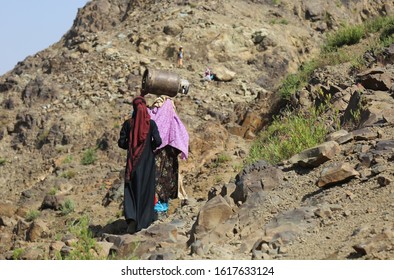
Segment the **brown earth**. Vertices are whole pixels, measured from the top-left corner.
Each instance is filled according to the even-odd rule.
[[[347,162],[354,166],[382,140],[393,140],[392,116],[388,114],[381,116],[382,122],[372,120],[371,115],[392,108],[393,61],[372,60],[369,69],[380,67],[388,79],[380,78],[388,88],[369,88],[365,82],[365,94],[383,91],[386,99],[372,100],[366,105],[374,110],[365,118],[377,135],[371,139],[355,138],[341,145],[341,152],[327,163],[312,169],[281,165],[250,179],[252,185],[280,169],[274,190],[255,190],[245,199],[230,199],[224,192],[239,194],[240,180],[255,171],[241,171],[251,143],[258,131],[266,125],[281,106],[276,90],[282,78],[317,53],[326,33],[337,28],[343,22],[358,23],[370,17],[392,13],[392,1],[344,1],[335,4],[328,1],[259,1],[159,1],[96,0],[90,2],[79,12],[72,28],[59,42],[17,64],[13,70],[0,77],[0,159],[4,161],[0,166],[0,258],[12,258],[16,249],[22,248],[24,253],[19,257],[26,259],[53,258],[53,251],[63,251],[67,242],[67,223],[83,215],[87,215],[98,240],[108,248],[101,257],[115,251],[119,258],[128,258],[131,253],[141,258],[154,258],[161,255],[168,259],[245,259],[258,258],[299,259],[354,258],[393,259],[393,154],[373,156],[370,166],[358,169],[361,173],[352,180],[326,188],[315,186],[324,167],[333,162]],[[124,234],[120,208],[124,153],[116,145],[121,122],[130,114],[130,100],[139,93],[142,72],[147,68],[167,69],[191,82],[190,94],[174,97],[178,113],[190,133],[190,157],[183,165],[184,183],[190,198],[190,206],[172,206],[170,215],[156,222],[151,228],[136,235]],[[317,88],[341,87],[337,105],[345,113],[357,76],[348,65],[340,65],[332,69],[324,69],[316,73],[315,85],[306,87],[308,103],[301,93],[294,102],[301,107],[312,103]],[[234,77],[215,82],[201,82],[203,71],[209,65],[217,74],[234,73]],[[41,209],[43,201],[58,206],[68,198],[75,203],[75,212],[63,216],[58,208]],[[91,165],[80,164],[85,150],[97,147],[97,160]],[[185,48],[184,69],[176,68],[175,53],[180,44]],[[223,226],[215,228],[203,223],[202,211]],[[34,223],[26,221],[27,212],[40,209],[40,216]],[[223,194],[206,201],[211,187]],[[56,201],[47,201],[44,197],[50,193],[56,193]],[[108,193],[112,194],[107,207],[102,203]],[[211,214],[207,209],[218,209],[220,218]],[[370,171],[380,163],[385,167],[378,171]],[[293,213],[303,213],[305,224]],[[379,184],[380,176],[388,180],[389,184]],[[136,250],[130,248],[137,242],[142,245]],[[151,103],[156,96],[148,96]],[[281,238],[271,237],[276,232]]]

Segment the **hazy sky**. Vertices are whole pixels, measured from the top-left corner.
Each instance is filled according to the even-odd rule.
[[[77,14],[78,9],[84,6],[89,0],[0,0],[0,76],[13,68],[19,61],[23,61],[27,56],[32,55],[46,48],[60,40],[63,35],[70,29]]]

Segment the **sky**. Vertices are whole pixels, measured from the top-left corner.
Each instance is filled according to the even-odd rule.
[[[32,55],[42,50],[59,41],[64,34],[71,28],[78,11],[78,8],[82,8],[89,0],[0,0],[0,76],[13,69],[19,61],[23,61],[27,56]]]

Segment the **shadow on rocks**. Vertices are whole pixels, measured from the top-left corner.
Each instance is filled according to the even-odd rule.
[[[346,259],[352,260],[357,259],[359,259],[363,257],[365,255],[359,252],[353,252],[351,253],[347,256],[346,255]]]
[[[331,188],[333,188],[339,184],[331,184],[333,185],[328,185],[324,187],[320,188],[313,192],[309,193],[302,197],[301,201],[304,202],[308,199],[312,198],[325,191]]]
[[[310,173],[314,168],[312,167],[301,166],[294,164],[295,165],[286,166],[282,168],[282,171],[285,172],[293,171],[297,173],[297,175],[306,175]]]
[[[93,233],[93,236],[98,237],[100,237],[105,234],[117,234],[115,235],[121,234],[125,234],[127,230],[127,224],[125,220],[123,219],[119,219],[117,220],[104,226],[104,227],[100,225],[93,225],[89,226],[89,230]]]

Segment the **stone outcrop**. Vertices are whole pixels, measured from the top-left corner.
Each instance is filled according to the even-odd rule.
[[[329,141],[312,148],[306,150],[290,158],[288,161],[291,164],[297,164],[304,167],[315,167],[329,160],[334,158],[335,155],[339,153],[341,149],[338,143],[334,141]]]
[[[318,187],[322,187],[345,181],[346,180],[359,175],[359,173],[355,170],[347,163],[341,163],[337,164],[328,166],[323,169],[317,182]]]

